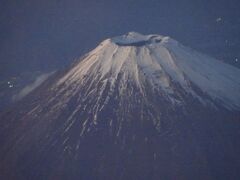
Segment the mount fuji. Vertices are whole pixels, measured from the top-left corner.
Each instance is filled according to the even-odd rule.
[[[62,71],[55,72],[42,84],[36,89],[6,111],[0,115],[0,179],[67,180],[84,179],[95,180],[142,180],[209,179],[240,179],[240,173],[240,77],[240,70],[232,66],[183,46],[175,40],[168,37],[157,35],[144,35],[134,32],[105,40],[93,50],[74,62],[71,66]]]

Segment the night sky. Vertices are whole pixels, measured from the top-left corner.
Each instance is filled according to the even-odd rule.
[[[36,72],[34,71],[46,72],[61,68],[68,65],[76,58],[82,55],[98,45],[98,43],[106,38],[123,34],[130,31],[136,31],[144,34],[153,33],[169,36],[188,46],[239,67],[240,51],[240,0],[180,0],[123,0],[119,1],[113,0],[51,0],[1,0],[0,5],[0,76],[2,80],[26,72]]]

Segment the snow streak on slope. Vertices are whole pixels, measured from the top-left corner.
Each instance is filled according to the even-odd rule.
[[[183,46],[176,41],[170,38],[157,35],[149,35],[145,36],[135,32],[131,32],[126,35],[105,40],[95,49],[85,56],[85,58],[75,66],[58,82],[57,87],[63,84],[67,85],[75,84],[80,87],[84,80],[89,77],[97,79],[102,85],[102,89],[109,81],[111,85],[111,90],[115,87],[117,80],[120,79],[121,87],[130,82],[137,86],[144,95],[148,88],[155,89],[160,89],[168,96],[177,91],[172,84],[177,84],[189,94],[197,98],[203,103],[205,99],[200,96],[195,87],[199,88],[202,92],[211,97],[214,102],[221,102],[223,106],[229,109],[240,109],[240,98],[239,94],[240,90],[240,70],[236,68],[194,51]],[[77,87],[75,92],[77,93]]]

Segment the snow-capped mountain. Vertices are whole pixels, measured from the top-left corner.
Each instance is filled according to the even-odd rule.
[[[90,76],[102,83],[102,90],[104,89],[107,83],[110,83],[110,89],[114,89],[118,77],[123,89],[118,90],[122,91],[129,80],[141,91],[143,95],[145,90],[150,88],[157,89],[161,91],[171,98],[171,95],[174,95],[174,88],[173,84],[176,83],[186,92],[200,99],[202,98],[195,91],[191,85],[191,83],[198,87],[202,92],[207,94],[214,100],[221,101],[222,105],[231,108],[240,109],[240,96],[238,95],[240,91],[240,84],[239,69],[229,65],[227,65],[216,60],[196,52],[181,45],[176,41],[170,38],[157,35],[152,35],[144,36],[138,33],[130,32],[129,34],[103,41],[98,47],[91,52],[79,63],[73,68],[59,81],[58,85],[62,84],[66,84],[65,88],[70,84],[76,83],[76,86],[82,84],[85,76]],[[177,101],[177,98],[172,98],[173,101]],[[146,86],[146,82],[150,83]]]
[[[142,35],[133,31],[125,35],[105,40],[96,48],[75,62],[72,66],[65,70],[54,74],[38,88],[1,116],[0,139],[2,146],[0,150],[0,163],[1,177],[9,179],[121,179],[127,180],[138,179],[234,179],[240,177],[238,169],[240,165],[240,144],[238,140],[240,136],[240,70],[236,68],[185,47],[171,38],[158,35]]]

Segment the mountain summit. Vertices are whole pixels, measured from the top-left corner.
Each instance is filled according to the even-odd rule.
[[[196,52],[183,46],[176,41],[170,38],[157,35],[143,35],[133,32],[128,33],[128,34],[103,41],[98,47],[85,56],[83,60],[73,68],[59,81],[58,85],[65,83],[69,84],[74,83],[80,84],[85,76],[92,76],[91,79],[97,79],[101,82],[103,88],[109,82],[111,88],[114,88],[118,79],[123,87],[130,81],[144,94],[145,90],[150,88],[160,90],[173,102],[179,102],[179,99],[173,94],[179,89],[174,89],[176,83],[187,93],[205,103],[210,102],[200,96],[194,87],[199,88],[203,94],[210,96],[211,100],[220,102],[222,106],[229,108],[240,109],[240,95],[239,97],[240,88],[239,69],[216,60]]]
[[[239,158],[240,148],[239,138],[240,134],[240,94],[240,70],[184,46],[171,38],[158,35],[143,35],[133,32],[124,35],[105,40],[93,50],[85,55],[64,71],[60,71],[52,75],[48,80],[6,112],[0,116],[0,179],[73,179],[133,180],[178,179],[237,179],[240,175],[239,170],[240,162]]]

